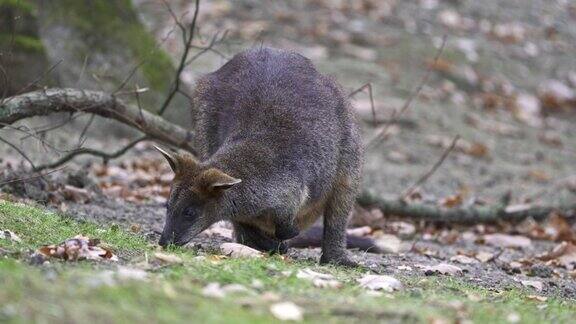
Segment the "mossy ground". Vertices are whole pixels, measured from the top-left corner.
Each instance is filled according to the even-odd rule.
[[[275,321],[269,310],[271,292],[281,301],[291,301],[304,308],[304,322],[379,322],[383,321],[404,322],[426,322],[437,318],[451,322],[460,319],[470,319],[475,322],[505,322],[508,317],[518,315],[523,323],[558,322],[569,322],[576,313],[575,302],[553,298],[541,302],[528,299],[529,293],[517,289],[501,290],[490,290],[465,283],[459,279],[446,277],[399,277],[405,286],[404,291],[372,297],[355,282],[363,274],[363,270],[321,266],[311,263],[290,261],[277,256],[260,259],[222,259],[209,256],[199,259],[196,251],[174,248],[168,251],[183,258],[183,264],[150,268],[148,281],[122,281],[112,285],[95,284],[105,271],[116,271],[118,264],[105,262],[66,262],[55,261],[39,266],[29,265],[29,253],[43,243],[56,243],[78,234],[100,238],[115,249],[120,256],[119,264],[126,267],[141,267],[144,261],[150,259],[156,248],[143,238],[114,227],[102,228],[90,223],[81,223],[66,217],[28,206],[0,201],[0,229],[10,229],[22,238],[20,243],[0,240],[3,256],[0,261],[0,322],[124,322],[133,321],[156,322],[234,322],[267,323]],[[296,278],[295,271],[303,268],[311,268],[317,271],[332,274],[345,285],[339,289],[316,288],[308,281]],[[228,295],[220,300],[202,296],[201,289],[209,282],[224,284],[239,284],[248,288],[248,292]],[[261,282],[254,288],[254,280]]]

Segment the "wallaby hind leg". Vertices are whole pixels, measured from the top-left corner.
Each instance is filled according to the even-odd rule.
[[[322,245],[322,255],[320,261],[321,265],[328,263],[352,267],[356,267],[359,265],[349,259],[346,252],[346,230],[349,214],[353,207],[356,191],[347,180],[338,184],[327,204],[324,214],[324,227]]]
[[[285,254],[287,251],[287,244],[284,242],[272,239],[268,237],[264,234],[257,228],[246,224],[238,223],[234,222],[233,225],[236,242],[253,248],[263,252]]]

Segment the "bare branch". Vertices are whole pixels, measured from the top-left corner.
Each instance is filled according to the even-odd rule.
[[[35,168],[35,164],[33,162],[18,146],[0,137],[0,142],[2,142],[13,148],[15,150],[33,167],[31,168]]]
[[[184,37],[184,51],[181,57],[178,67],[176,71],[175,77],[170,90],[164,102],[158,111],[158,115],[163,115],[173,98],[180,88],[181,76],[186,64],[191,46],[194,37],[197,19],[199,11],[200,4],[200,0],[196,0],[196,5],[194,14],[192,22],[190,26],[188,34],[186,39],[185,29],[183,29]],[[177,24],[180,24],[177,19]]]
[[[439,160],[433,165],[431,169],[424,174],[412,185],[402,194],[402,199],[410,196],[414,191],[417,188],[427,181],[435,172],[442,164],[450,153],[455,147],[460,137],[459,135],[456,135],[453,140],[451,144],[443,153]]]
[[[372,122],[375,127],[377,124],[375,105],[373,96],[372,85],[371,83],[366,83],[357,89],[351,92],[348,97],[350,98],[367,88],[371,105],[372,115]]]
[[[394,113],[391,119],[395,119],[398,118],[406,112],[410,107],[415,98],[417,98],[425,85],[427,84],[429,78],[434,67],[437,63],[443,52],[446,44],[447,38],[445,34],[442,39],[441,45],[436,53],[435,58],[434,56],[433,64],[429,65],[426,71],[415,90],[411,94],[402,107],[399,111]],[[368,142],[366,146],[369,147],[375,146],[385,139],[387,135],[389,129],[393,123],[389,123],[384,125],[376,131],[376,135]]]
[[[30,82],[26,85],[16,92],[16,94],[20,94],[25,92],[28,90],[37,83],[44,78],[54,70],[62,61],[63,60],[60,60],[54,64],[39,76],[37,78]],[[11,97],[6,99],[6,101],[5,102],[3,97],[1,101],[0,99],[0,105],[3,105],[10,101],[13,97]]]
[[[52,169],[60,166],[68,162],[77,156],[82,155],[90,155],[99,157],[103,158],[105,162],[112,159],[116,158],[122,155],[137,144],[145,140],[149,139],[148,136],[143,136],[132,141],[125,146],[118,150],[112,153],[108,153],[93,149],[89,148],[80,148],[64,156],[58,160],[52,163],[35,167],[34,166],[34,171],[38,172],[47,169]]]

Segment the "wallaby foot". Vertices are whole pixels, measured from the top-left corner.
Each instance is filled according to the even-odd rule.
[[[357,263],[353,261],[345,255],[343,255],[338,257],[334,257],[323,254],[320,259],[320,264],[330,264],[334,265],[347,267],[352,268],[356,268],[361,266]]]
[[[236,242],[253,248],[263,252],[272,253],[287,254],[288,246],[285,242],[276,240],[268,237],[257,228],[246,224],[237,223],[233,223],[234,231]]]

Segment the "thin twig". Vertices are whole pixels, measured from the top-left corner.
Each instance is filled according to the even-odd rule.
[[[55,145],[47,141],[39,135],[32,130],[27,127],[23,125],[19,126],[13,126],[9,124],[0,122],[0,125],[20,132],[26,134],[26,135],[21,138],[20,137],[21,142],[30,137],[33,137],[45,147],[47,147],[58,153],[64,153],[70,151],[57,148]]]
[[[94,120],[96,115],[94,114],[93,113],[90,117],[89,121],[87,122],[85,126],[82,130],[78,138],[78,142],[77,146],[78,148],[82,146],[86,140],[85,135],[92,124]]]
[[[7,184],[18,182],[24,182],[29,180],[38,178],[42,178],[47,175],[60,171],[66,168],[67,167],[66,165],[59,168],[51,170],[47,172],[34,175],[22,178],[13,179],[8,181],[0,182],[0,187]]]
[[[18,152],[31,166],[33,168],[35,168],[35,166],[31,159],[17,146],[14,144],[0,137],[0,141],[8,145]]]
[[[459,135],[456,135],[453,140],[450,146],[444,151],[442,155],[436,163],[411,186],[408,188],[402,196],[402,200],[410,196],[416,188],[420,186],[429,179],[442,164],[450,153],[455,147],[460,137]]]
[[[410,107],[414,99],[418,97],[423,88],[427,83],[432,71],[436,65],[444,50],[447,41],[447,37],[445,34],[442,39],[442,43],[435,56],[432,64],[428,66],[426,71],[415,90],[411,94],[402,107],[398,112],[395,112],[391,118],[391,120],[398,118],[406,112]],[[391,121],[390,123],[383,125],[380,129],[376,131],[376,135],[365,145],[368,147],[375,146],[385,139],[386,139],[387,135],[389,129],[393,123]]]
[[[116,158],[122,155],[137,144],[149,138],[148,136],[143,136],[138,138],[127,144],[127,145],[120,149],[111,153],[107,153],[95,149],[87,148],[80,148],[64,156],[58,160],[52,163],[32,168],[38,172],[47,169],[52,169],[60,166],[66,163],[71,160],[75,157],[81,155],[91,155],[95,156],[100,157],[106,161]]]
[[[164,102],[158,111],[158,115],[163,115],[167,108],[171,102],[174,96],[178,91],[180,87],[180,81],[181,75],[186,65],[186,64],[191,46],[194,37],[197,19],[199,11],[200,4],[200,0],[196,0],[196,5],[194,14],[192,22],[189,29],[188,37],[184,36],[184,51],[181,57],[180,62],[176,71],[175,77],[170,90]],[[177,24],[181,24],[177,19]],[[185,29],[183,29],[183,33],[185,33]],[[168,10],[171,11],[170,7],[166,6],[170,9]],[[184,27],[182,25],[181,29]]]
[[[35,79],[23,87],[14,94],[15,95],[5,100],[7,101],[1,100],[0,101],[0,105],[3,105],[9,102],[13,98],[17,95],[25,92],[31,87],[44,78],[54,70],[63,60],[60,60],[54,64],[50,67],[48,69]]]
[[[371,106],[372,116],[372,120],[373,126],[377,126],[377,121],[376,114],[375,105],[373,96],[372,85],[371,83],[367,83],[350,93],[348,97],[350,98],[367,88],[368,92]]]

